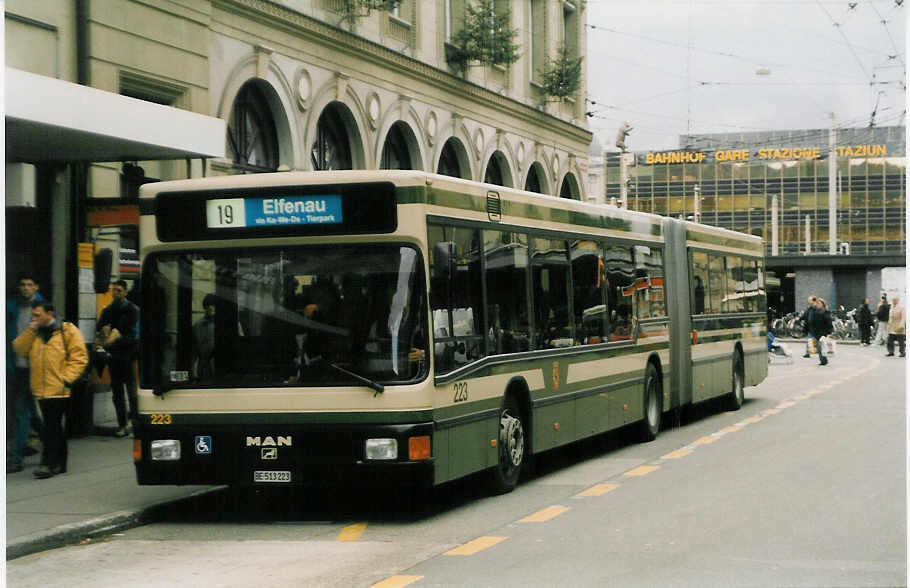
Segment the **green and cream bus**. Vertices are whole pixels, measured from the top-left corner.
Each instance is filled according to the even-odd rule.
[[[140,228],[142,273],[141,378],[134,456],[139,484],[307,485],[351,481],[435,485],[488,469],[496,491],[510,491],[532,455],[621,427],[634,426],[646,441],[658,435],[664,413],[716,397],[726,397],[734,410],[742,404],[744,387],[761,383],[767,372],[763,245],[760,238],[670,218],[583,203],[416,171],[341,171],[247,175],[146,184],[140,191]]]

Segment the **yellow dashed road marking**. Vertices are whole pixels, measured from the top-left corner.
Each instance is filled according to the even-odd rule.
[[[337,538],[338,541],[357,541],[365,530],[368,524],[364,522],[350,525],[342,529]]]
[[[763,410],[761,414],[764,415],[773,415],[778,414],[782,411],[779,409],[773,408],[775,409],[769,409]]]
[[[709,436],[705,436],[698,439],[693,442],[692,441],[692,445],[704,445],[711,444],[719,440],[720,437]]]
[[[674,451],[665,455],[660,458],[662,459],[678,459],[684,457],[693,453],[694,451],[690,449],[681,449]]]
[[[644,476],[653,472],[659,469],[659,466],[640,466],[624,473],[623,476]]]
[[[577,496],[587,497],[594,496],[599,496],[607,493],[621,486],[618,484],[612,484],[604,483],[602,484],[598,484],[578,494]]]
[[[555,505],[540,510],[519,520],[518,522],[526,523],[539,522],[546,522],[570,510],[570,507]]]
[[[791,401],[784,401],[786,402],[781,402],[776,408],[782,409],[784,408],[788,408],[796,405],[796,403]]]
[[[741,421],[744,423],[748,423],[752,424],[760,422],[765,417],[759,416],[754,416]]]
[[[733,425],[726,427],[718,431],[720,433],[726,434],[739,431],[741,428],[734,425]]]
[[[498,536],[487,536],[480,537],[444,553],[444,555],[451,556],[469,556],[491,547],[509,538],[508,537]]]
[[[385,579],[369,587],[372,588],[400,588],[408,585],[423,578],[423,576],[407,575],[396,575]]]

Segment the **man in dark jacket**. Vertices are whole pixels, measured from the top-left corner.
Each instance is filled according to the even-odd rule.
[[[139,308],[126,299],[127,287],[125,280],[116,280],[111,287],[113,302],[102,311],[98,324],[99,332],[96,347],[103,350],[109,354],[109,368],[113,398],[119,427],[115,434],[118,438],[125,436],[132,430],[132,420],[137,417],[137,392],[132,367],[138,348],[138,332]],[[128,423],[124,392],[128,395],[130,420]]]
[[[862,305],[856,310],[856,319],[859,330],[861,345],[870,346],[871,336],[871,329],[874,323],[871,311],[869,307],[869,298],[864,298]]]
[[[808,297],[808,303],[807,307],[800,316],[800,320],[806,326],[807,334],[806,348],[803,358],[810,358],[810,341],[814,338],[809,327],[810,318],[816,306],[817,297],[813,295]]]
[[[883,294],[876,310],[876,318],[878,322],[875,341],[875,344],[880,345],[884,344],[887,338],[887,327],[890,311],[890,306],[887,301],[887,296]]]
[[[825,357],[821,338],[830,334],[833,330],[833,322],[830,313],[821,299],[816,299],[814,309],[808,313],[809,321],[809,331],[812,337],[816,340],[816,344],[818,351],[820,365],[827,365],[828,361],[827,357]]]

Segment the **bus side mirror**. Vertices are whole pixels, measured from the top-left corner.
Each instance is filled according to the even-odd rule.
[[[455,256],[456,250],[454,242],[441,242],[434,245],[434,260],[432,273],[431,277],[435,280],[441,280],[448,284],[453,279],[455,271]]]
[[[112,257],[113,253],[111,249],[105,248],[94,254],[94,290],[96,294],[102,294],[107,292],[110,286],[111,275],[112,271]]]

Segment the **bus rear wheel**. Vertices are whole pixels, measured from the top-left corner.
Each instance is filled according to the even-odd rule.
[[[644,416],[640,426],[640,435],[643,441],[653,441],[658,435],[660,427],[662,414],[662,399],[663,395],[661,381],[656,366],[652,363],[648,363],[645,374],[644,385],[644,395],[643,402]]]
[[[495,493],[506,493],[512,491],[516,486],[523,466],[526,459],[527,447],[525,435],[526,428],[524,418],[515,399],[512,395],[506,395],[500,415],[500,421],[498,445],[499,452],[498,465],[493,469],[492,486]]]
[[[741,354],[737,352],[734,355],[732,367],[732,388],[728,400],[728,406],[729,410],[734,411],[738,410],[742,407],[744,400],[744,373],[743,360]]]

